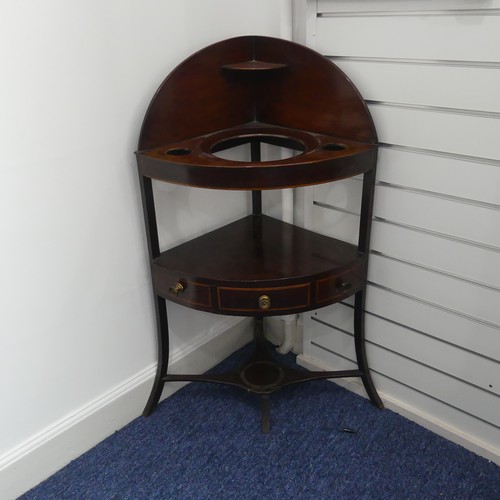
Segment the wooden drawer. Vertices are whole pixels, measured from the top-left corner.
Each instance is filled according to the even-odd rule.
[[[338,275],[319,280],[316,283],[316,303],[320,306],[325,305],[329,302],[335,302],[354,293],[362,288],[364,281],[364,274],[363,269],[358,268]]]
[[[210,286],[205,284],[199,283],[192,280],[181,275],[170,272],[158,266],[152,265],[153,285],[156,292],[167,299],[189,307],[205,309],[212,309],[212,304],[210,290]]]
[[[295,309],[300,309],[307,308],[310,304],[310,283],[285,287],[259,288],[242,288],[220,287],[217,288],[219,309],[223,311],[243,313],[252,313],[257,312],[270,314],[275,311],[283,311],[288,310],[291,312]]]

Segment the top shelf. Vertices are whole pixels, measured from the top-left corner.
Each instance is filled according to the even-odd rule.
[[[360,174],[374,168],[377,154],[377,136],[371,116],[364,100],[345,74],[325,57],[303,46],[284,40],[258,36],[243,36],[216,43],[192,55],[178,66],[164,81],[153,98],[144,119],[138,146],[137,158],[142,175],[167,182],[205,188],[254,190],[296,187],[332,181]],[[260,161],[256,146],[268,144],[296,151],[293,157]],[[251,161],[234,161],[219,152],[249,143],[252,151]]]
[[[361,174],[373,168],[376,162],[377,145],[342,139],[333,136],[255,122],[201,136],[188,139],[136,153],[141,174],[147,177],[167,182],[204,188],[254,190],[277,189],[310,185],[342,179]],[[217,154],[238,145],[262,143],[275,145],[295,150],[297,154],[288,158],[266,161],[239,161],[222,158]]]

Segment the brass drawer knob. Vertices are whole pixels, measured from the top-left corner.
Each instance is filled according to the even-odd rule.
[[[181,283],[177,282],[175,285],[169,288],[169,291],[171,295],[177,296],[184,291],[184,287]]]
[[[271,305],[271,301],[269,296],[265,295],[261,295],[258,300],[258,304],[260,309],[265,310],[269,309]]]

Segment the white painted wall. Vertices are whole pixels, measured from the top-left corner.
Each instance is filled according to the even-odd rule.
[[[150,99],[165,76],[188,55],[212,42],[249,33],[285,37],[290,35],[290,9],[287,1],[246,0],[172,0],[168,1],[96,0],[27,0],[23,2],[2,2],[0,21],[0,132],[2,181],[0,185],[0,212],[2,244],[0,248],[0,392],[2,399],[0,421],[0,498],[16,495],[43,477],[43,461],[37,471],[22,471],[22,460],[77,414],[140,373],[147,382],[154,371],[156,344],[146,247],[134,156],[140,125]],[[246,213],[248,205],[245,193],[227,193],[222,200],[219,192],[189,192],[183,187],[158,192],[173,224],[165,223],[164,241],[172,243]],[[187,316],[172,308],[173,357],[224,329],[223,318],[192,312]],[[68,451],[63,439],[58,453],[69,459],[83,450],[77,448]],[[136,402],[131,416],[140,412],[143,401]],[[14,479],[9,475],[14,466],[17,471]]]

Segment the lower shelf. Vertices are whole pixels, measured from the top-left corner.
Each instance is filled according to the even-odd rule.
[[[273,357],[264,336],[263,317],[255,317],[255,348],[248,360],[239,368],[232,372],[220,373],[190,374],[166,374],[166,368],[159,367],[159,375],[158,382],[153,389],[149,402],[145,410],[145,415],[149,415],[155,408],[164,383],[168,382],[189,381],[218,383],[236,386],[262,396],[261,431],[267,433],[270,429],[270,419],[269,394],[281,389],[288,385],[322,379],[357,377],[361,378],[374,405],[381,409],[383,405],[373,385],[368,369],[364,355],[358,360],[359,369],[328,371],[308,371],[291,368],[280,363]],[[363,343],[363,334],[359,331],[358,342]]]
[[[221,374],[212,374],[208,373],[199,375],[191,374],[172,374],[164,377],[163,382],[193,381],[218,383],[236,386],[258,394],[270,394],[288,385],[315,380],[352,377],[360,377],[364,374],[359,370],[317,371],[302,371],[283,366],[259,352],[249,360],[238,371]]]
[[[269,394],[291,384],[322,379],[353,377],[363,377],[363,372],[359,370],[329,371],[323,371],[311,372],[293,369],[280,364],[273,360],[265,348],[256,343],[256,349],[252,357],[238,370],[234,372],[219,374],[187,375],[168,375],[163,378],[163,382],[184,381],[210,382],[237,386],[262,396],[261,431],[267,434],[270,430],[270,415]],[[378,405],[380,409],[383,405]]]

